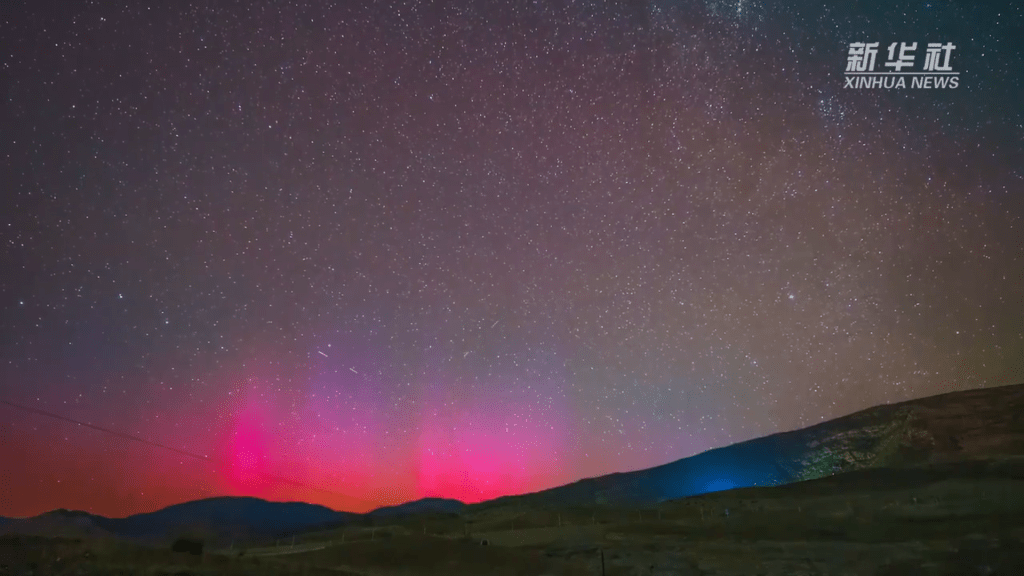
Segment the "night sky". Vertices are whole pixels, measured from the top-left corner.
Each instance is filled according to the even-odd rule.
[[[432,495],[472,501],[547,488],[585,477],[649,467],[746,439],[816,423],[867,407],[955,390],[1024,381],[1024,4],[884,2],[633,1],[377,2],[13,2],[0,9],[0,382],[0,504],[0,516],[27,516],[63,506],[117,517],[217,494],[309,501],[352,512]],[[951,66],[962,75],[957,89],[846,89],[844,79],[850,42],[880,42],[879,69],[891,42],[928,42],[954,43]]]

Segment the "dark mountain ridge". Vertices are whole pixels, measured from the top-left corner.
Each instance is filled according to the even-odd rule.
[[[214,541],[277,538],[310,531],[412,514],[431,513],[454,513],[517,502],[548,507],[585,505],[647,506],[674,499],[735,488],[769,487],[806,481],[862,470],[922,467],[1024,455],[1024,384],[950,393],[862,410],[853,414],[794,431],[779,433],[716,449],[649,469],[605,475],[534,493],[500,498],[468,506],[458,500],[427,498],[362,514],[336,511],[320,505],[297,502],[273,502],[251,497],[217,497],[176,504],[156,511],[119,518],[108,518],[80,511],[59,509],[28,519],[0,519],[4,533],[112,535],[142,541],[159,541],[186,532],[198,533]]]
[[[419,500],[409,502],[398,505],[378,508],[368,513],[369,516],[378,517],[390,517],[413,514],[430,513],[458,513],[467,505],[459,500],[440,498],[424,498]]]
[[[26,519],[13,519],[2,525],[4,531],[34,534],[53,534],[111,535],[141,542],[162,542],[168,538],[183,534],[196,534],[216,542],[226,542],[236,539],[262,539],[279,537],[319,525],[344,524],[362,515],[336,511],[321,505],[296,502],[272,502],[252,497],[226,497],[210,498],[176,504],[153,512],[132,515],[122,518],[109,518],[81,511],[59,509]]]
[[[731,488],[775,486],[864,469],[916,467],[1024,454],[1024,384],[960,391],[865,409],[849,415],[793,431],[778,433],[715,449],[649,469],[605,475],[530,494],[504,497],[470,506],[475,508],[519,501],[548,506],[609,505],[641,506]]]

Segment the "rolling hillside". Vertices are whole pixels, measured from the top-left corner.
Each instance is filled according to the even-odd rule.
[[[662,501],[738,487],[774,486],[829,476],[837,473],[876,468],[911,467],[1024,454],[1024,384],[950,393],[889,405],[882,405],[796,431],[780,433],[712,450],[653,468],[598,477],[531,494],[499,498],[473,507],[501,505],[515,501],[550,505],[652,505]]]
[[[272,502],[250,497],[218,497],[173,505],[158,511],[121,518],[107,518],[77,511],[57,510],[29,519],[0,519],[0,532],[33,534],[98,536],[107,534],[142,541],[158,541],[186,531],[198,532],[221,544],[233,539],[266,540],[357,523],[362,525],[409,515],[437,513],[473,513],[490,508],[510,505],[543,507],[606,506],[649,507],[668,500],[734,488],[778,486],[862,470],[917,468],[1024,455],[1024,384],[951,393],[890,405],[879,406],[807,428],[768,436],[713,450],[653,468],[593,478],[531,494],[510,496],[468,506],[456,500],[429,498],[359,514],[335,511],[317,504]]]

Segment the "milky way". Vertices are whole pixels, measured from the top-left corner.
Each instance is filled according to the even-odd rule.
[[[733,442],[815,423],[866,407],[959,389],[1024,381],[1022,217],[1024,117],[1020,104],[1024,13],[1019,5],[967,7],[940,1],[823,8],[806,2],[454,2],[375,3],[219,2],[159,6],[37,2],[0,14],[2,113],[0,331],[0,399],[181,450],[198,458],[0,404],[0,514],[20,517],[63,506],[120,516],[210,495],[245,494],[357,511],[425,496],[478,500],[550,487],[585,477],[652,466]],[[946,90],[843,89],[850,42],[900,42],[953,42],[960,87]]]

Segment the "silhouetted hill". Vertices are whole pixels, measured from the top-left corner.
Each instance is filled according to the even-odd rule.
[[[96,519],[107,520],[106,518],[88,512],[76,510],[70,510],[61,508],[47,512],[35,518],[65,519],[75,523],[84,524],[95,521]]]
[[[30,518],[20,519],[4,518],[0,525],[0,533],[16,533],[30,535],[77,538],[111,536],[110,532],[101,527],[99,522],[108,519],[84,512],[59,509]]]
[[[57,510],[29,519],[0,519],[2,532],[67,536],[108,534],[130,539],[157,542],[191,531],[217,543],[275,538],[351,524],[369,524],[373,519],[423,513],[456,513],[515,503],[539,507],[613,505],[646,506],[673,499],[734,488],[767,487],[829,477],[839,473],[883,469],[891,471],[863,476],[876,483],[883,478],[905,478],[892,470],[909,470],[928,466],[945,473],[943,465],[1024,455],[1024,384],[952,393],[867,409],[844,417],[799,430],[772,435],[713,450],[653,468],[593,478],[531,494],[507,497],[468,506],[456,500],[428,498],[395,506],[381,507],[367,514],[342,513],[316,504],[271,502],[251,497],[219,497],[177,504],[158,511],[113,519],[78,511]]]
[[[79,511],[55,510],[32,518],[13,520],[3,525],[5,531],[30,534],[95,535],[101,532],[128,539],[155,542],[186,532],[192,532],[217,542],[229,541],[234,538],[271,538],[326,524],[341,524],[361,515],[335,511],[324,506],[297,502],[273,502],[251,497],[216,497],[173,505],[153,512],[134,515],[123,518],[108,518]]]
[[[799,430],[771,435],[712,450],[650,469],[606,475],[531,494],[501,498],[471,506],[475,507],[499,505],[516,501],[547,506],[608,504],[613,505],[648,505],[662,501],[738,487],[774,486],[829,476],[837,473],[876,468],[902,468],[1024,454],[1024,384],[949,393],[895,404],[879,406]]]
[[[368,515],[376,517],[389,517],[413,514],[428,513],[458,513],[467,505],[459,500],[440,498],[424,498],[422,499],[398,505],[378,508],[368,513]]]
[[[196,530],[202,532],[212,532],[223,538],[231,536],[273,536],[296,531],[312,526],[335,522],[343,522],[360,515],[336,511],[320,505],[297,502],[273,502],[251,497],[217,497],[173,505],[155,512],[135,515],[122,519],[112,519],[107,521],[106,525],[110,531],[121,535],[139,537],[163,535],[175,530]]]

